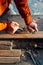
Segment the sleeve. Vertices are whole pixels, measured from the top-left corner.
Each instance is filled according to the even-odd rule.
[[[31,23],[32,21],[31,14],[28,4],[28,0],[14,0],[14,1],[19,12],[22,17],[23,19],[24,17],[25,22],[27,25]]]

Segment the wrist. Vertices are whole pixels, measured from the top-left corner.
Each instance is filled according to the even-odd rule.
[[[33,19],[32,20],[31,16],[27,16],[29,17],[25,18],[25,21],[26,25],[30,25],[32,23]]]

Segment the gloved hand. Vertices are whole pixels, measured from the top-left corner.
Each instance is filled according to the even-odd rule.
[[[38,32],[37,24],[36,23],[34,19],[33,22],[28,25],[27,24],[27,28],[29,31],[30,32],[34,33],[32,32]]]

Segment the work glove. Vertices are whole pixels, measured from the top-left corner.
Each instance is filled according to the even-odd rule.
[[[33,22],[32,22],[28,25],[27,26],[27,30],[28,28],[29,32],[33,32],[31,33],[36,32],[38,32],[37,24],[34,19]]]

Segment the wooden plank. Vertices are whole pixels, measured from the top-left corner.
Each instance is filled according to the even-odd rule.
[[[28,33],[16,34],[0,34],[0,39],[4,38],[2,39],[9,39],[7,38],[11,39],[15,39],[19,38],[17,39],[22,38],[33,38],[31,39],[36,38],[43,38],[43,32],[38,32],[34,33]]]
[[[20,61],[20,57],[0,57],[0,63],[16,63]]]
[[[16,57],[21,56],[21,50],[15,49],[13,50],[0,50],[0,57]]]
[[[0,41],[0,45],[11,46],[11,42],[9,41]]]
[[[13,44],[13,42],[7,41],[0,41],[0,50],[10,50]]]
[[[11,48],[11,46],[0,45],[0,50],[10,50]]]

